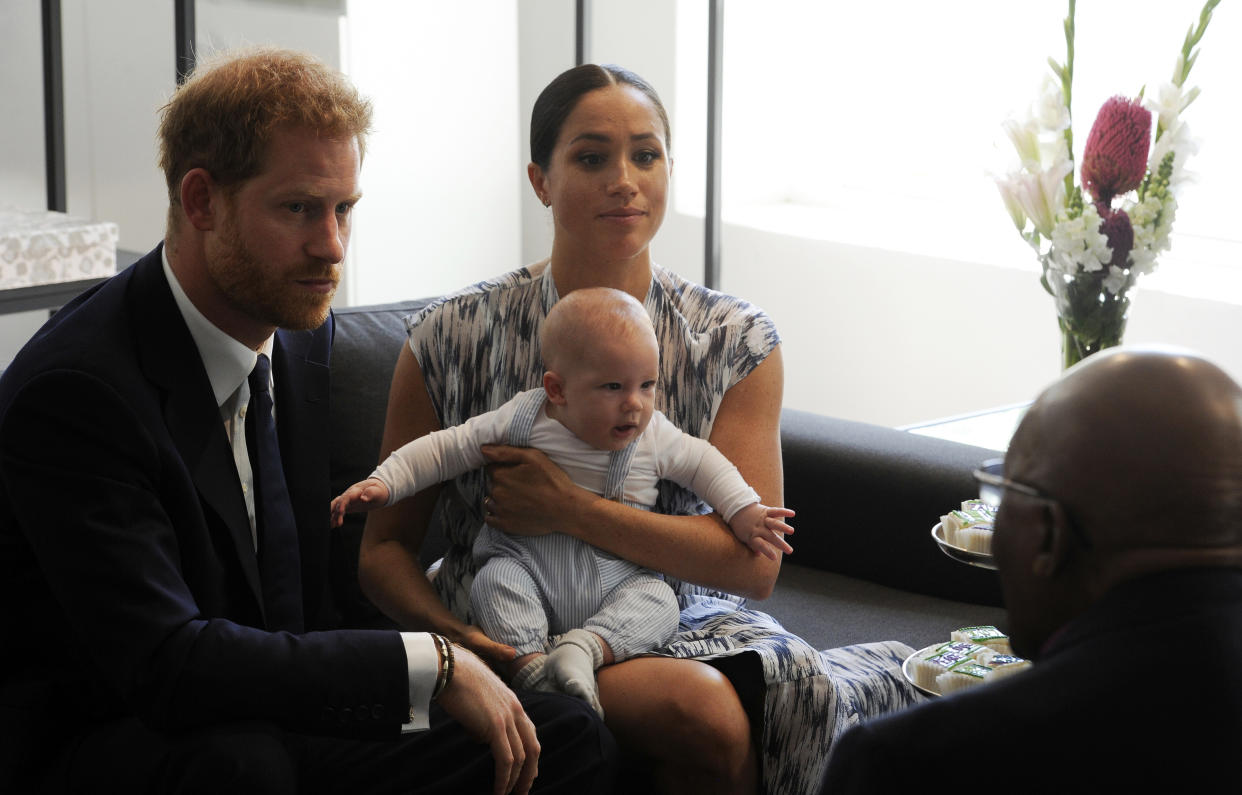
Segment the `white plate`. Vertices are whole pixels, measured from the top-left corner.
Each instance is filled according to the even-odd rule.
[[[957,561],[987,569],[995,570],[996,566],[992,555],[968,550],[948,543],[944,536],[943,525],[939,521],[931,529],[932,538],[944,554]]]
[[[918,690],[930,696],[941,696],[938,688],[933,684],[932,688],[925,687],[917,683],[912,666],[913,662],[917,657],[931,653],[944,643],[938,643],[926,647],[915,652],[911,655],[903,662],[902,669],[903,674],[909,683]]]

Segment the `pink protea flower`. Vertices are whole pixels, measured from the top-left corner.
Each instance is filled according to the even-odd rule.
[[[1152,115],[1138,100],[1129,100],[1118,95],[1105,101],[1091,129],[1084,150],[1081,172],[1083,183],[1101,209],[1102,216],[1114,196],[1136,189],[1140,185],[1146,170]]]
[[[1134,233],[1132,224],[1126,212],[1120,209],[1101,211],[1101,218],[1100,231],[1107,239],[1113,254],[1108,264],[1122,269],[1127,268],[1127,260],[1134,243]]]

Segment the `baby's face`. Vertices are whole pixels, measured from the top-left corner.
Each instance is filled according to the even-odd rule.
[[[658,371],[658,350],[654,338],[648,335],[626,335],[598,341],[592,352],[569,368],[562,368],[560,375],[564,383],[565,403],[560,421],[575,435],[598,450],[621,450],[645,430],[653,413]]]

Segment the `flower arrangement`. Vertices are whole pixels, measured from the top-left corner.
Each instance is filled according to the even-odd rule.
[[[1102,348],[1120,344],[1130,304],[1130,292],[1139,277],[1154,270],[1158,255],[1170,247],[1169,237],[1177,208],[1176,191],[1185,177],[1184,163],[1196,148],[1180,115],[1200,93],[1184,86],[1198,55],[1197,47],[1220,0],[1208,0],[1187,33],[1170,82],[1159,87],[1155,97],[1128,99],[1117,95],[1104,103],[1089,133],[1082,156],[1081,185],[1075,183],[1071,107],[1074,54],[1075,0],[1071,0],[1064,24],[1067,53],[1064,63],[1048,59],[1053,74],[1046,77],[1039,97],[1027,119],[1006,121],[1003,126],[1019,157],[1021,167],[996,181],[1005,205],[1020,234],[1038,254],[1042,267],[1041,283],[1054,298],[1062,339],[1063,366],[1068,367]],[[1154,141],[1151,132],[1153,111],[1157,117]]]

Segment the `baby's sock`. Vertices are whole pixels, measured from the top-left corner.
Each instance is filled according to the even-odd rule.
[[[582,629],[573,629],[561,636],[546,658],[545,678],[553,682],[558,691],[583,699],[603,718],[604,712],[599,699],[595,672],[603,663],[603,649],[598,639],[594,634]]]

